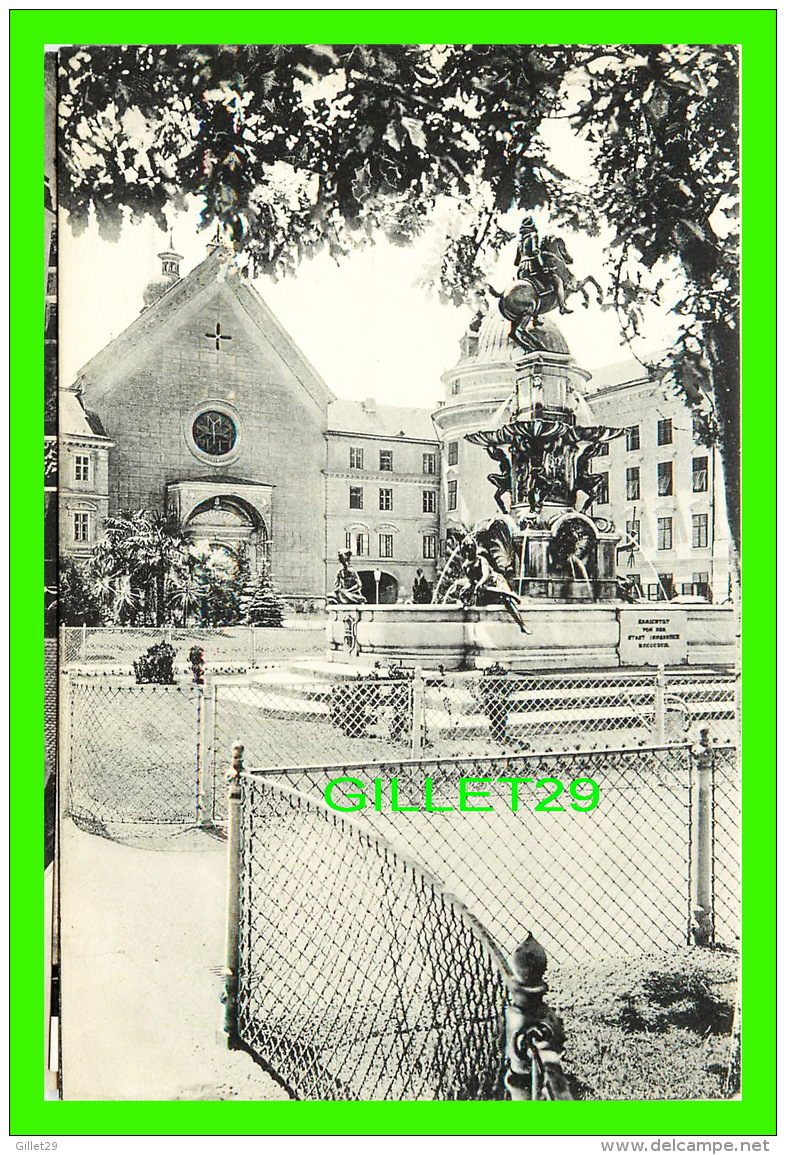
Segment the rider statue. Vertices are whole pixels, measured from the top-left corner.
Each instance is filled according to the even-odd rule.
[[[542,278],[547,286],[553,288],[557,298],[558,309],[561,314],[573,313],[567,308],[565,284],[558,261],[552,254],[548,245],[541,250],[540,238],[532,215],[526,215],[522,222],[515,262],[518,270],[517,278],[521,280]],[[541,325],[536,307],[532,323],[536,327]],[[568,263],[572,263],[572,258],[567,256]],[[547,241],[555,239],[548,236]]]

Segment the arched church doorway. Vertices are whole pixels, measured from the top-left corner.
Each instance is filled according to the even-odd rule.
[[[399,583],[395,576],[381,570],[379,581],[379,597],[377,597],[377,583],[373,570],[360,570],[359,575],[363,594],[368,604],[394,604],[398,598]]]
[[[270,542],[266,525],[262,517],[249,503],[231,495],[222,495],[209,498],[198,505],[186,520],[185,528],[193,534],[196,548],[237,559],[246,547],[252,571],[256,572],[268,562]]]

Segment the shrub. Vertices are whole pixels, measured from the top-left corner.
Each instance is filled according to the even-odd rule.
[[[133,665],[136,684],[151,683],[170,685],[176,684],[174,672],[175,649],[169,642],[163,641],[150,647],[139,659],[135,660]]]
[[[247,624],[269,627],[279,628],[283,626],[283,613],[284,607],[279,593],[266,570],[262,570],[257,578],[248,583],[243,597],[244,609],[244,619]]]

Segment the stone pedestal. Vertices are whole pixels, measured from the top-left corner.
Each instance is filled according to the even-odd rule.
[[[340,663],[351,661],[366,665],[379,661],[413,667],[460,669],[480,668],[499,662],[509,669],[543,671],[638,667],[661,664],[668,666],[732,666],[736,657],[737,624],[733,606],[653,604],[627,605],[556,601],[557,587],[551,587],[556,600],[525,604],[522,613],[531,634],[522,634],[504,609],[487,607],[464,609],[455,605],[401,605],[328,608],[327,638],[329,658]],[[351,616],[353,627],[348,634],[344,619]]]

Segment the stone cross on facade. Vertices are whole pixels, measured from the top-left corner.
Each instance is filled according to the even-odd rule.
[[[205,333],[205,337],[215,341],[215,349],[220,352],[221,346],[221,341],[227,341],[233,338],[229,335],[221,333],[221,327],[219,322],[216,322],[215,331],[214,333]]]

